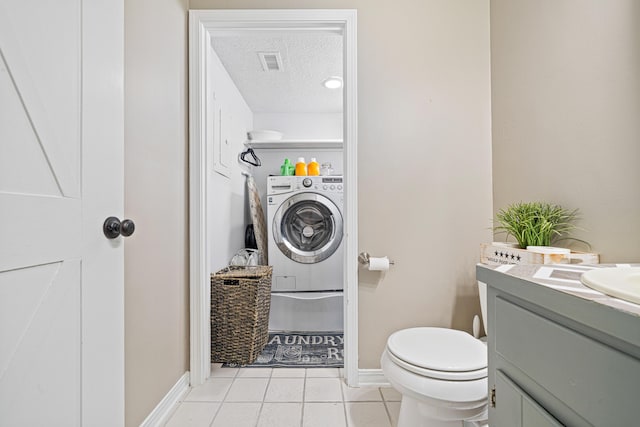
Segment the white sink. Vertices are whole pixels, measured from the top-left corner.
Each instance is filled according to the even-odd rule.
[[[581,277],[581,282],[586,286],[611,296],[635,303],[640,304],[640,267],[622,268],[608,268],[594,269],[584,273]]]

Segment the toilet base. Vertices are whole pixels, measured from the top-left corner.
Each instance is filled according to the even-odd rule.
[[[488,412],[487,398],[488,394],[487,377],[466,381],[446,381],[420,376],[397,365],[391,360],[386,348],[381,358],[381,366],[384,373],[390,383],[402,396],[398,427],[470,427],[475,425],[471,422],[486,421]]]
[[[420,401],[409,396],[403,395],[402,399],[397,427],[468,427],[478,425],[469,421],[464,421],[459,419],[460,416],[465,417],[461,414],[459,408],[456,412],[454,416],[449,408],[427,405]],[[479,417],[476,408],[469,411],[467,420],[472,417],[476,419],[482,419],[486,420],[486,412]]]

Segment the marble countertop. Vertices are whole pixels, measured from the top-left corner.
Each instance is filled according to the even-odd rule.
[[[479,267],[496,271],[562,292],[579,298],[591,301],[640,317],[640,305],[609,296],[582,284],[580,280],[582,273],[595,268],[616,267],[622,268],[629,267],[640,267],[640,264],[601,264],[593,265],[575,264],[497,265],[490,265],[478,264]]]

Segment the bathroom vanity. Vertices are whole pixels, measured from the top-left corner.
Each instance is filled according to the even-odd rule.
[[[477,279],[488,285],[488,306],[489,422],[490,427],[597,426],[610,427],[640,425],[640,305],[613,298],[580,284],[580,275],[589,269],[607,267],[603,265],[592,266],[559,264],[549,265],[477,266]]]

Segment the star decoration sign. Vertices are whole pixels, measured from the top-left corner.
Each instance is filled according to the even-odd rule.
[[[517,254],[513,254],[513,253],[510,254],[506,252],[498,251],[496,250],[494,253],[495,256],[500,258],[504,258],[506,260],[515,260],[519,262],[521,260],[521,256]]]

